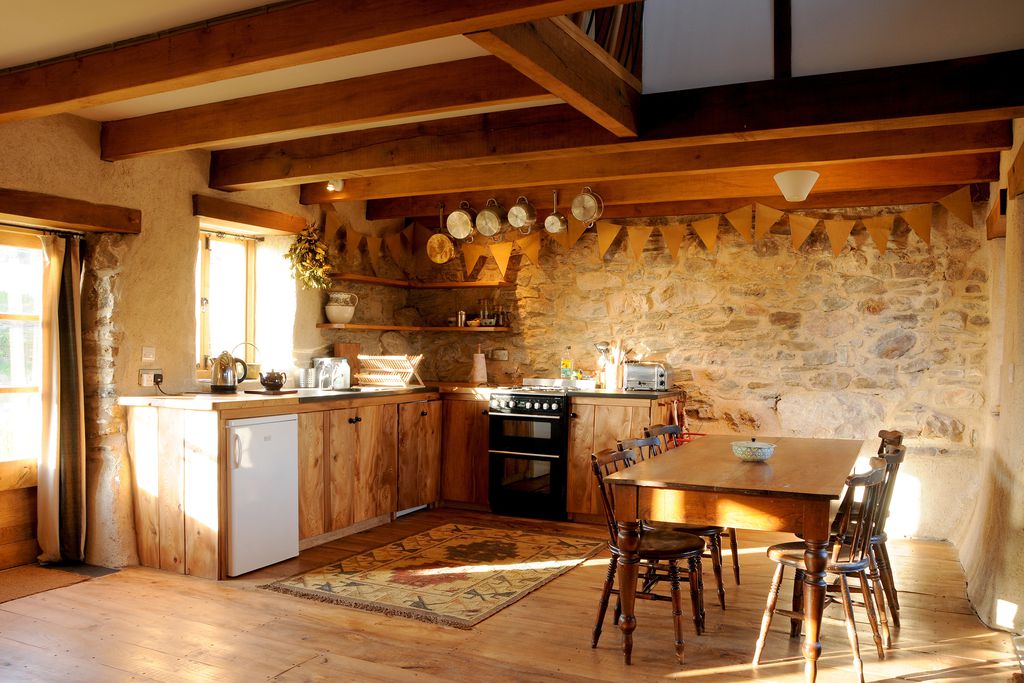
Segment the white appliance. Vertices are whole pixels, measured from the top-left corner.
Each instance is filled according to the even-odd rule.
[[[299,555],[297,417],[293,414],[227,421],[229,466],[228,493],[230,514],[227,575],[236,576]]]

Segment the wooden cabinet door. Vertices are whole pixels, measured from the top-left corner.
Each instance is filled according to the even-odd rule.
[[[567,512],[572,513],[593,514],[599,511],[595,506],[596,499],[591,462],[591,455],[594,451],[595,406],[588,404],[572,405],[569,427],[569,447],[567,467]]]
[[[362,406],[356,409],[355,439],[356,443],[355,455],[353,523],[384,515],[389,515],[397,510],[397,405]]]
[[[397,510],[401,510],[437,502],[440,495],[440,463],[442,407],[440,399],[399,404],[398,411],[398,496]]]
[[[328,412],[302,413],[298,415],[299,508],[299,538],[304,539],[325,533],[327,518],[325,491],[326,473],[324,463],[326,448],[326,435]]]
[[[449,399],[443,401],[441,472],[441,495],[445,501],[488,505],[488,452],[489,434],[488,401]]]
[[[326,531],[333,531],[355,524],[355,469],[358,456],[356,409],[329,410],[326,420],[328,434],[326,492],[325,500],[326,510]]]

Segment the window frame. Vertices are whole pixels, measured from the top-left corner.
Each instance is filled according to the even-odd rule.
[[[42,244],[37,236],[17,231],[4,229],[4,226],[0,226],[0,247],[11,247],[36,250],[42,252]],[[41,401],[41,386],[12,386],[0,386],[0,395],[23,394],[35,394]],[[0,320],[6,320],[35,322],[41,326],[42,315],[6,313],[0,312]],[[37,457],[4,459],[0,453],[0,467],[5,466],[18,468],[27,465],[34,467]]]
[[[210,250],[209,246],[211,242],[242,242],[245,249],[246,268],[245,293],[245,339],[238,343],[244,343],[244,359],[247,364],[255,361],[256,301],[256,245],[259,240],[251,237],[212,230],[201,226],[198,241],[199,290],[196,294],[199,304],[199,313],[196,332],[198,336],[199,348],[199,356],[195,359],[196,367],[196,378],[201,379],[210,379],[210,366],[212,351],[210,347],[208,312],[203,300],[209,300],[210,288]]]

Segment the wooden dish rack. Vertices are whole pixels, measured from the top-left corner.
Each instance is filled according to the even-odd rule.
[[[360,366],[360,370],[356,375],[360,385],[367,386],[402,387],[420,387],[424,385],[416,370],[423,357],[422,354],[414,356],[404,355],[389,356],[367,355],[361,354],[357,356]]]

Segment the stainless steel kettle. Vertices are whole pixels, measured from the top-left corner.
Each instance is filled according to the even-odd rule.
[[[235,393],[237,389],[237,383],[245,380],[247,376],[248,366],[243,360],[233,357],[230,352],[224,351],[212,361],[210,369],[211,375],[211,392],[216,393]],[[240,375],[236,373],[236,365],[241,365]]]

